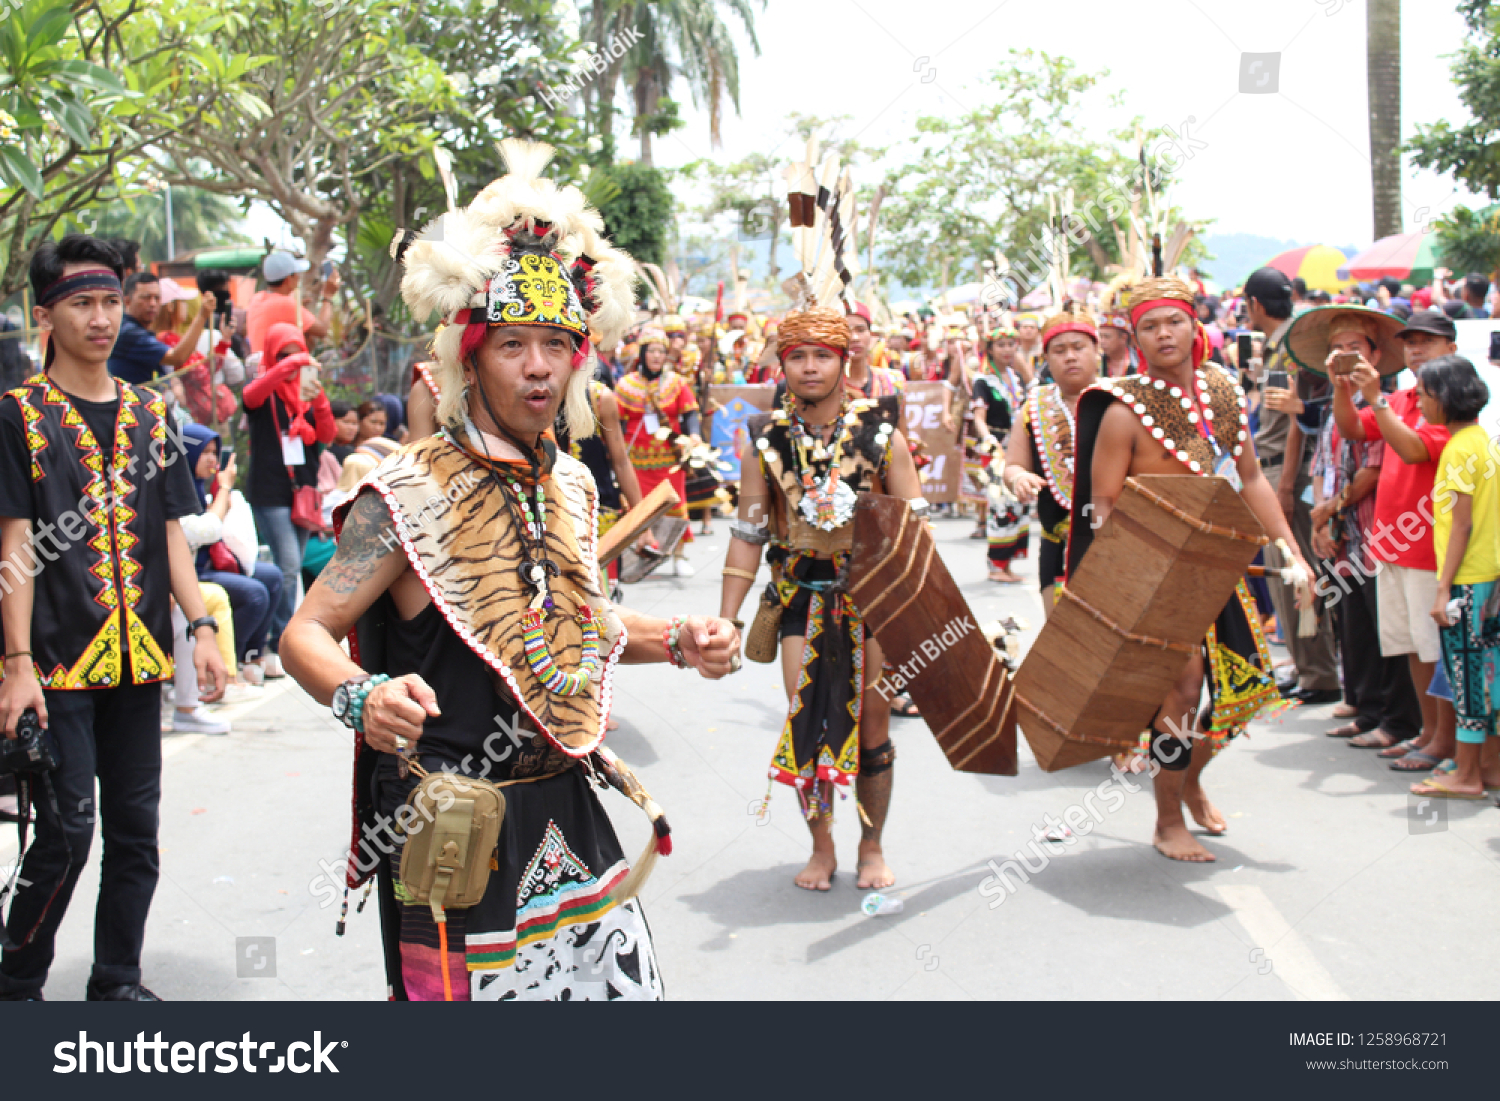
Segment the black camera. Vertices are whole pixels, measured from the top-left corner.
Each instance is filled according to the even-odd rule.
[[[28,707],[17,721],[17,736],[13,740],[0,735],[0,773],[42,773],[56,770],[58,763],[55,747],[50,732],[42,727],[36,710]]]

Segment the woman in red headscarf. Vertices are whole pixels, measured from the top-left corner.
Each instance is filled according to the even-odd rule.
[[[251,505],[261,541],[271,548],[274,560],[290,583],[283,587],[268,639],[269,654],[262,665],[268,678],[282,675],[276,652],[282,631],[295,609],[295,578],[299,575],[309,530],[292,523],[293,493],[302,486],[316,486],[321,448],[332,443],[338,431],[329,400],[317,378],[317,366],[307,349],[303,332],[296,326],[280,322],[269,328],[264,345],[264,370],[260,377],[245,386],[242,397],[250,432],[250,461],[246,497]]]

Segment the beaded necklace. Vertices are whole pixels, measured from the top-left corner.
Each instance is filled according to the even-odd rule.
[[[600,669],[599,646],[599,623],[592,609],[583,602],[577,616],[582,628],[582,657],[579,668],[571,673],[561,670],[550,653],[542,628],[546,615],[556,607],[548,586],[548,578],[559,576],[560,569],[546,554],[546,500],[544,487],[539,479],[530,496],[524,484],[509,470],[502,470],[497,478],[494,466],[488,470],[495,481],[522,544],[523,560],[520,570],[521,576],[536,589],[536,595],[521,617],[523,648],[529,668],[545,689],[559,695],[576,696],[586,692]]]
[[[841,399],[838,414],[834,420],[835,431],[832,441],[825,445],[821,437],[821,426],[816,434],[795,408],[789,393],[785,404],[790,418],[789,436],[791,440],[794,468],[804,492],[804,500],[811,502],[810,522],[828,531],[841,524],[841,510],[837,499],[840,486],[839,456],[852,436],[852,422],[857,420],[848,410],[848,396],[841,386]],[[810,510],[804,505],[804,515]]]

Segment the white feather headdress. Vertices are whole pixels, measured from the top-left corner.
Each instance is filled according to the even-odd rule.
[[[617,343],[634,318],[636,274],[631,257],[609,245],[601,216],[574,185],[560,186],[542,175],[555,153],[550,145],[508,138],[499,145],[509,173],[484,188],[467,208],[447,211],[415,235],[403,230],[392,243],[391,255],[405,266],[400,292],[415,318],[422,322],[436,313],[444,323],[433,343],[441,389],[439,421],[453,423],[462,384],[460,312],[473,309],[488,310],[493,325],[497,302],[514,301],[519,258],[526,253],[539,257],[549,272],[559,270],[570,286],[552,314],[532,315],[529,324],[555,324],[606,348]],[[585,383],[569,389],[568,418],[577,435],[589,434],[572,423]],[[574,373],[586,379],[592,375],[593,357],[590,349],[588,368]]]

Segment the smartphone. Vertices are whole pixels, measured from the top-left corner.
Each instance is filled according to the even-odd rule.
[[[1237,361],[1239,368],[1243,371],[1249,371],[1251,361],[1254,357],[1253,344],[1253,336],[1248,331],[1238,334],[1237,341]]]
[[[319,368],[314,365],[307,365],[300,368],[300,385],[304,388],[314,385],[319,381]]]
[[[1488,358],[1493,363],[1500,363],[1500,331],[1492,331],[1490,335],[1490,341]]]
[[[223,444],[219,450],[218,456],[221,467],[226,466],[233,457],[234,453],[234,449],[232,445],[228,444]]]
[[[1287,372],[1283,370],[1275,370],[1267,373],[1265,380],[1265,387],[1270,388],[1289,389],[1289,376]]]
[[[334,268],[333,260],[325,259],[321,266],[321,273],[323,280],[327,280],[332,275]]]
[[[1345,376],[1352,374],[1358,365],[1361,357],[1358,353],[1350,352],[1346,353],[1339,353],[1332,359],[1331,370],[1334,375]]]

